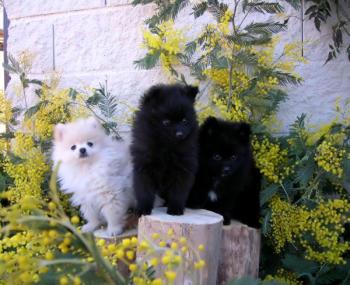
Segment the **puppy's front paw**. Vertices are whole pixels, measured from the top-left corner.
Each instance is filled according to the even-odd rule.
[[[123,227],[119,225],[117,226],[108,226],[107,228],[107,232],[108,236],[116,236],[120,235],[123,231]]]
[[[145,215],[151,215],[152,211],[152,208],[138,208],[136,211],[136,213],[139,217]]]
[[[82,226],[81,230],[83,233],[87,233],[92,232],[97,229],[99,225],[94,223],[89,223],[85,224],[84,226]]]
[[[230,216],[224,215],[223,225],[230,225],[231,223],[231,217]]]
[[[172,215],[183,215],[184,213],[184,209],[180,208],[168,207],[167,212],[167,214]]]

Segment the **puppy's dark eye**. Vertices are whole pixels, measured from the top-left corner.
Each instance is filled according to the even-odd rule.
[[[94,145],[92,142],[87,142],[87,144],[90,148],[91,147]]]
[[[219,161],[223,158],[218,154],[214,154],[213,157],[213,158],[215,161]]]
[[[162,123],[164,126],[169,126],[170,124],[170,120],[166,119],[167,120],[163,120]]]
[[[72,145],[74,146],[71,146],[71,150],[74,151],[76,149],[76,145]]]
[[[230,159],[232,160],[236,160],[237,156],[236,158],[236,155],[232,155]]]
[[[186,124],[188,122],[186,118],[183,118],[182,121],[182,123]]]

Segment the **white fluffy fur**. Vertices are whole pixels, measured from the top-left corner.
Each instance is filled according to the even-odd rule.
[[[91,232],[99,228],[103,223],[107,223],[107,235],[117,235],[122,232],[125,224],[127,211],[130,207],[134,207],[134,195],[132,189],[131,181],[132,169],[129,151],[129,143],[125,141],[116,141],[106,135],[102,127],[95,118],[79,120],[68,124],[58,124],[55,129],[55,137],[53,151],[53,157],[54,165],[61,161],[58,173],[62,191],[72,194],[71,203],[76,206],[79,206],[83,216],[88,222],[83,226],[82,231],[87,232]],[[87,152],[87,157],[81,158],[79,155],[79,148],[86,148]],[[88,142],[94,143],[92,147],[88,146]],[[75,150],[70,149],[73,145],[77,146]]]

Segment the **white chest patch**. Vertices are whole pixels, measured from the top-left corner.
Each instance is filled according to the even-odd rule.
[[[217,201],[218,199],[217,195],[214,191],[210,191],[208,194],[209,199],[213,202]]]

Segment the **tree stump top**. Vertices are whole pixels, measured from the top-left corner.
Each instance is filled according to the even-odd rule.
[[[200,210],[186,209],[184,215],[178,216],[173,216],[166,213],[166,207],[162,207],[158,208],[154,208],[151,215],[146,218],[157,221],[180,224],[199,225],[207,225],[219,223],[223,220],[222,216],[213,212],[201,209]]]

